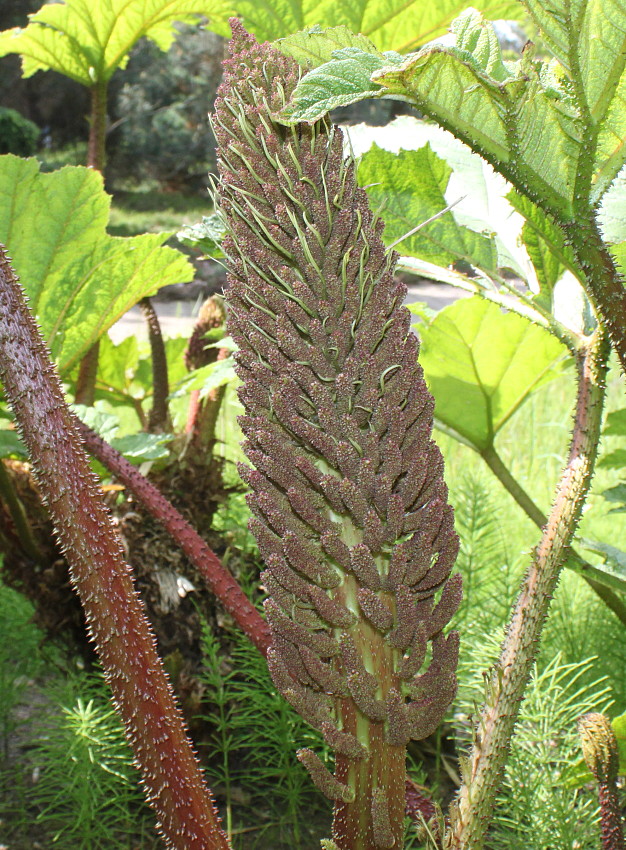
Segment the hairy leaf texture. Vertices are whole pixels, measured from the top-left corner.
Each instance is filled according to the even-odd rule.
[[[417,362],[418,342],[409,329],[409,313],[402,306],[406,288],[393,279],[394,255],[386,251],[381,239],[382,223],[373,218],[364,191],[356,186],[354,161],[344,158],[342,132],[325,121],[286,127],[273,121],[298,82],[297,64],[265,45],[259,45],[235,22],[231,53],[216,106],[214,129],[219,144],[220,202],[228,233],[224,246],[229,265],[229,329],[240,349],[237,358],[245,415],[241,420],[247,454],[254,467],[240,469],[251,490],[252,527],[267,566],[264,578],[270,597],[265,607],[275,640],[269,663],[274,682],[288,701],[322,733],[337,755],[334,778],[311,752],[299,754],[319,788],[348,808],[360,791],[349,763],[360,762],[370,788],[369,841],[359,846],[388,847],[402,818],[386,785],[400,782],[400,804],[404,796],[404,747],[411,738],[421,738],[435,730],[456,689],[457,634],[441,635],[461,599],[460,580],[449,577],[458,549],[439,451],[431,438],[433,404]],[[375,765],[382,752],[402,766],[385,781]]]

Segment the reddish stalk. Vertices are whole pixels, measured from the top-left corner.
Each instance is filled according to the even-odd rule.
[[[0,376],[20,432],[32,459],[35,473],[69,565],[71,580],[83,604],[89,629],[142,776],[149,801],[154,808],[167,846],[176,850],[229,850],[229,845],[187,737],[182,718],[155,648],[155,640],[134,587],[130,568],[123,558],[121,543],[100,494],[98,482],[81,447],[75,420],[64,400],[61,385],[5,252],[0,246]]]
[[[271,644],[271,635],[268,625],[245,595],[238,584],[197,532],[170,503],[161,492],[128,461],[87,426],[79,422],[78,429],[88,451],[110,470],[165,528],[202,575],[208,586],[246,635],[265,657]]]
[[[169,391],[168,369],[167,358],[161,328],[157,314],[152,305],[150,298],[144,296],[139,303],[148,327],[149,339],[151,351],[153,396],[151,409],[148,421],[148,430],[152,433],[164,433],[170,426],[168,401]]]

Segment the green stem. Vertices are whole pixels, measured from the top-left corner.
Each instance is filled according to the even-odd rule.
[[[91,102],[90,125],[88,144],[87,166],[100,172],[104,177],[107,110],[107,95],[108,87],[106,82],[99,82],[91,88]],[[98,368],[99,350],[98,340],[87,352],[80,364],[75,394],[76,403],[93,406],[95,398],[95,385]]]
[[[23,504],[16,492],[13,484],[6,470],[4,463],[0,459],[0,495],[7,505],[17,533],[21,547],[26,554],[35,564],[44,565],[45,560],[36,541]]]
[[[568,461],[561,476],[552,509],[513,612],[499,660],[487,689],[485,701],[477,726],[474,743],[464,770],[463,782],[453,814],[449,846],[455,850],[480,850],[484,845],[520,704],[537,654],[540,636],[566,553],[571,541],[591,484],[598,446],[601,423],[608,350],[600,327],[578,357],[579,382],[574,426]]]
[[[88,145],[87,166],[104,174],[106,159],[105,154],[106,134],[108,87],[107,82],[100,82],[91,88],[91,100],[90,127]]]
[[[607,247],[603,241],[594,217],[591,213],[587,219],[580,219],[562,224],[568,242],[571,246],[580,265],[586,276],[586,292],[607,328],[611,342],[618,356],[624,373],[626,374],[626,291],[623,280]]]
[[[481,456],[493,473],[526,514],[535,524],[542,531],[548,520],[540,509],[507,468],[493,446],[481,451]],[[589,575],[589,571],[594,571],[594,567],[585,560],[574,548],[570,547],[566,552],[564,566],[578,574],[594,591],[598,596],[626,627],[626,606],[620,597],[602,580],[603,576],[598,573],[598,580]],[[618,589],[623,590],[623,584],[618,584]]]
[[[335,802],[332,836],[339,850],[382,850],[382,848],[402,846],[404,815],[406,804],[406,746],[392,746],[385,739],[384,725],[371,720],[358,709],[351,698],[338,698],[337,703],[343,731],[351,733],[368,749],[368,757],[359,760],[335,753],[335,778],[354,791],[354,800]],[[393,686],[400,691],[401,684],[394,672],[397,665],[393,657],[394,652],[382,634],[362,621],[355,631],[355,642],[364,659],[370,658],[374,664],[379,687],[379,698],[384,700]],[[383,796],[388,814],[388,834],[383,835],[386,824],[378,823],[375,802],[377,792]]]
[[[482,458],[490,469],[517,503],[538,528],[542,529],[548,520],[545,515],[519,483],[512,475],[496,451],[494,447],[490,446],[480,452]]]

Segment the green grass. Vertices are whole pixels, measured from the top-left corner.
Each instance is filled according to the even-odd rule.
[[[212,211],[212,204],[207,192],[205,196],[166,192],[151,189],[143,191],[122,191],[114,193],[108,230],[114,236],[132,236],[147,232],[179,231],[183,225],[195,223]]]

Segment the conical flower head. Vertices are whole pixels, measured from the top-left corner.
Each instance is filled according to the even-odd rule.
[[[365,194],[356,184],[354,162],[344,156],[342,132],[325,121],[286,128],[274,120],[298,81],[298,66],[267,45],[259,45],[234,21],[234,37],[216,107],[214,130],[219,143],[220,203],[228,234],[224,246],[229,265],[229,329],[240,349],[237,358],[245,415],[240,421],[246,438],[245,451],[253,467],[240,470],[251,488],[252,527],[267,567],[263,578],[270,597],[265,607],[275,640],[270,665],[275,683],[286,697],[325,737],[339,758],[358,760],[372,758],[373,738],[387,746],[403,748],[410,738],[421,738],[433,732],[455,693],[456,634],[441,634],[460,600],[460,578],[449,576],[458,550],[439,451],[431,439],[433,404],[417,361],[418,343],[409,326],[409,313],[402,305],[406,289],[392,277],[396,256],[386,251]],[[348,800],[352,793],[343,776],[328,774],[314,754],[304,750],[302,758],[320,787],[337,799]],[[383,791],[372,802],[379,847],[389,840]]]
[[[614,782],[617,778],[619,766],[619,753],[617,739],[609,719],[601,713],[592,712],[584,715],[578,719],[578,727],[584,759],[590,771],[598,782]]]

